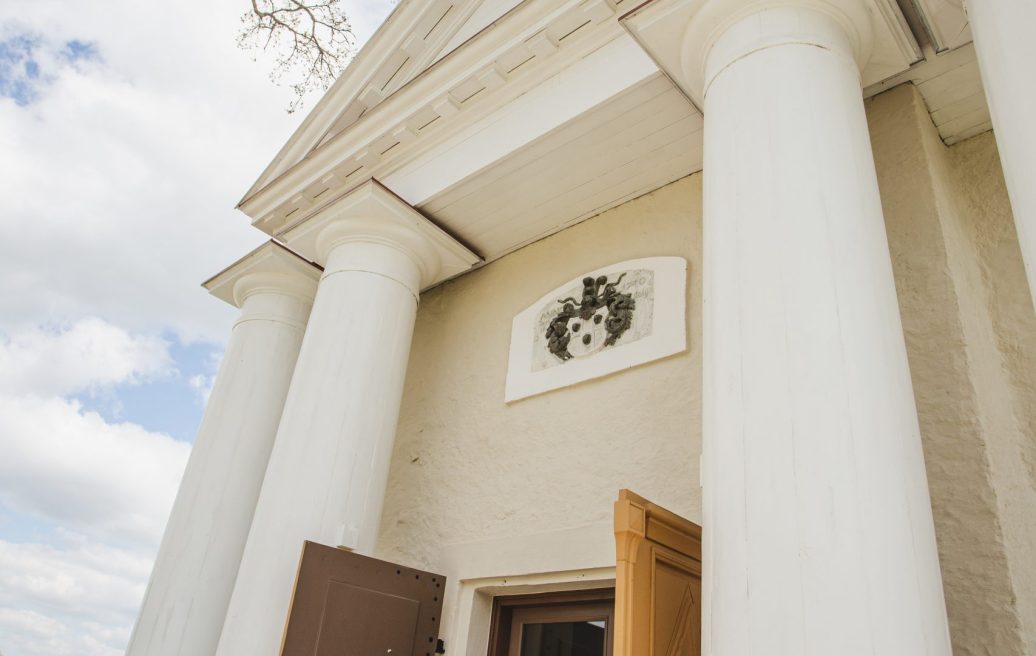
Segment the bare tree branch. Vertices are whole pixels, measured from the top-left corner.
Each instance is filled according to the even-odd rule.
[[[242,30],[238,38],[239,46],[247,50],[272,52],[275,58],[274,68],[269,77],[277,84],[287,83],[296,94],[288,109],[289,114],[299,109],[306,94],[315,89],[326,90],[342,71],[354,53],[355,42],[351,26],[342,7],[342,0],[251,0],[251,9],[242,15]]]

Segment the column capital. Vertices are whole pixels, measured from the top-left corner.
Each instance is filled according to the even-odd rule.
[[[821,47],[852,58],[860,71],[864,69],[873,49],[873,28],[867,0],[715,0],[705,4],[692,17],[687,27],[682,46],[682,68],[688,83],[703,100],[713,79],[732,63],[752,53],[784,45],[807,45]]]
[[[417,210],[376,180],[371,179],[330,202],[310,216],[278,233],[279,237],[296,251],[323,266],[327,265],[331,252],[346,244],[371,244],[393,249],[407,255],[419,272],[419,288],[425,289],[465,271],[480,262],[481,258],[425,217]]]
[[[710,79],[731,62],[752,52],[777,45],[806,44],[847,51],[860,69],[862,86],[869,85],[908,69],[910,65],[922,58],[922,54],[895,0],[658,0],[645,4],[622,19],[632,35],[701,110],[704,106],[704,98]]]
[[[274,292],[310,303],[314,298],[321,271],[320,267],[304,259],[284,246],[269,240],[202,284],[215,297],[236,307],[241,308],[246,299],[253,294],[264,292]]]

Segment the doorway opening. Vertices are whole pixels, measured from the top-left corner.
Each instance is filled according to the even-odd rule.
[[[498,597],[494,600],[489,656],[611,656],[614,626],[615,589],[588,590]]]

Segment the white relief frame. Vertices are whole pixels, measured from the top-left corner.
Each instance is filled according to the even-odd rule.
[[[650,257],[620,262],[589,272],[559,286],[522,311],[513,320],[504,401],[509,402],[592,379],[668,356],[686,350],[686,291],[687,261],[681,257]],[[557,301],[571,297],[578,298],[585,277],[596,278],[606,276],[609,282],[619,281],[616,290],[634,296],[636,303],[632,324],[614,343],[588,354],[563,361],[548,350],[545,332],[551,318],[561,312],[563,305]]]

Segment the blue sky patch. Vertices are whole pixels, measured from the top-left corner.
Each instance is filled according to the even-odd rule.
[[[89,60],[98,58],[98,51],[95,44],[76,40],[70,40],[65,43],[62,51],[62,55],[67,61],[74,62],[81,60]]]
[[[0,97],[12,98],[18,106],[25,106],[38,99],[43,85],[53,77],[53,72],[41,69],[41,61],[69,65],[74,65],[80,62],[99,59],[99,52],[95,44],[75,39],[64,42],[58,51],[56,60],[52,51],[54,48],[48,47],[37,35],[21,34],[0,41]]]
[[[39,39],[30,35],[16,35],[0,42],[0,97],[12,98],[19,106],[27,105],[37,97],[40,78],[39,64],[35,57],[40,44]]]
[[[84,394],[76,397],[85,409],[97,412],[109,423],[128,422],[137,424],[150,431],[164,433],[178,440],[192,444],[204,409],[205,400],[199,388],[210,382],[217,369],[222,350],[222,345],[204,342],[184,344],[173,335],[165,335],[176,370],[173,374],[140,384],[123,384],[95,395]]]

